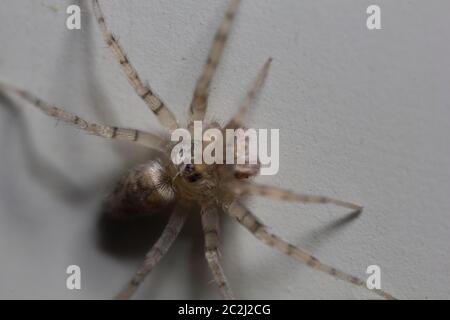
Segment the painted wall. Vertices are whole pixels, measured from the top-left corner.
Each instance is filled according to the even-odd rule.
[[[382,30],[370,31],[366,28],[366,9],[373,1],[244,0],[212,88],[208,118],[223,121],[235,111],[259,68],[269,56],[274,58],[270,76],[247,121],[250,127],[280,129],[280,170],[277,176],[257,178],[262,182],[303,192],[327,195],[362,204],[365,212],[356,219],[348,219],[345,210],[329,206],[306,206],[251,198],[248,206],[277,233],[316,254],[322,260],[361,277],[369,264],[381,266],[383,288],[401,298],[449,298],[450,254],[448,247],[450,239],[450,143],[450,36],[449,1],[375,1],[382,9]],[[124,285],[163,226],[164,217],[138,224],[110,225],[99,222],[98,213],[102,200],[116,178],[128,167],[149,157],[145,149],[128,144],[105,141],[45,117],[21,100],[0,100],[0,298],[110,298]],[[156,120],[136,96],[100,36],[88,1],[6,0],[0,12],[0,80],[25,88],[47,101],[94,121],[161,132]],[[181,119],[185,119],[192,91],[217,26],[226,8],[226,1],[102,1],[106,19],[140,73]],[[314,271],[261,244],[239,226],[224,217],[222,260],[231,285],[239,298],[373,298],[377,296]],[[193,217],[179,240],[138,292],[137,298],[220,298],[204,261],[198,217]],[[75,2],[82,7],[82,30],[73,32],[65,29],[66,7]],[[82,267],[82,291],[70,291],[65,288],[66,268],[73,263]]]

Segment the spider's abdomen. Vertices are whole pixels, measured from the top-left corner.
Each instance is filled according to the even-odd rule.
[[[106,215],[119,218],[136,217],[153,214],[168,208],[173,202],[175,198],[175,194],[165,170],[159,161],[155,160],[142,165],[137,166],[124,175],[118,183],[112,193],[107,197],[104,208],[104,212]]]

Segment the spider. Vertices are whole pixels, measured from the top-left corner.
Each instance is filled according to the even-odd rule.
[[[157,151],[159,156],[130,170],[119,182],[113,192],[107,197],[105,206],[107,214],[123,217],[150,215],[163,211],[170,212],[170,217],[160,236],[147,253],[143,262],[127,284],[116,297],[120,299],[130,299],[144,279],[165,255],[180,232],[188,216],[194,213],[200,213],[204,239],[204,246],[206,261],[223,298],[231,300],[235,297],[229,285],[219,258],[219,214],[226,214],[233,218],[263,243],[276,249],[316,270],[320,271],[347,282],[367,289],[364,280],[348,274],[322,262],[306,251],[289,243],[278,236],[269,232],[266,227],[243,203],[244,196],[257,195],[280,200],[320,204],[332,204],[350,209],[355,214],[361,213],[363,208],[351,203],[323,196],[300,194],[279,188],[255,183],[250,181],[258,172],[258,167],[246,165],[214,164],[190,165],[186,164],[176,165],[169,156],[173,144],[169,139],[169,134],[180,127],[174,115],[167,106],[153,91],[149,86],[144,84],[114,34],[109,31],[98,0],[92,0],[93,10],[104,40],[122,69],[136,93],[141,98],[167,131],[167,135],[162,136],[139,130],[93,123],[57,107],[50,105],[28,92],[7,84],[0,83],[0,90],[17,95],[36,107],[49,116],[75,126],[88,133],[105,138],[130,141]],[[201,74],[196,84],[188,112],[187,129],[192,130],[194,121],[203,121],[207,110],[210,85],[225,46],[240,0],[231,0],[225,15],[218,28]],[[272,59],[270,57],[264,64],[236,114],[223,127],[216,123],[210,123],[206,127],[222,130],[244,128],[242,122],[243,118],[266,79]],[[380,289],[372,289],[371,291],[386,299],[395,299],[392,295]]]

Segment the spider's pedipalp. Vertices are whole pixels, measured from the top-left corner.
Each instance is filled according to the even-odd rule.
[[[249,91],[248,91],[244,100],[235,116],[229,121],[225,127],[225,129],[236,129],[242,126],[242,120],[247,111],[259,90],[263,85],[268,74],[271,62],[272,62],[272,58],[269,58],[265,63],[259,73],[257,77],[255,82]]]
[[[315,204],[332,204],[353,210],[351,214],[360,214],[364,208],[352,203],[323,196],[302,194],[297,193],[276,187],[270,186],[247,182],[241,182],[232,184],[233,193],[240,196],[253,195],[260,195],[269,198],[287,201],[292,201],[301,202],[306,204],[310,203]]]
[[[0,82],[0,89],[6,93],[13,93],[24,99],[49,116],[75,126],[80,129],[91,134],[103,137],[104,138],[129,141],[137,143],[146,147],[161,151],[164,151],[165,142],[159,137],[151,133],[139,130],[126,128],[121,128],[113,126],[98,124],[87,121],[76,115],[56,107],[48,104],[30,93],[12,86]]]
[[[153,91],[149,86],[144,85],[139,76],[136,69],[132,65],[124,51],[115,37],[109,30],[106,24],[105,19],[100,7],[98,0],[92,0],[94,13],[101,30],[104,39],[107,45],[111,50],[114,56],[119,63],[126,75],[130,83],[139,97],[141,97],[163,126],[170,130],[178,129],[178,124],[174,115],[167,106]]]
[[[232,203],[224,206],[224,211],[234,218],[258,239],[267,245],[279,250],[284,253],[314,269],[328,274],[346,282],[362,287],[369,290],[386,299],[395,299],[392,295],[380,289],[368,289],[365,281],[357,277],[348,274],[321,262],[315,257],[304,250],[297,247],[285,241],[279,237],[267,231],[267,227],[251,212],[243,205],[238,201],[233,201]]]
[[[147,275],[151,272],[153,268],[162,258],[167,252],[179,234],[186,220],[188,214],[183,208],[175,208],[171,216],[160,237],[147,254],[144,261],[125,288],[117,295],[117,299],[124,300],[131,298]]]
[[[201,211],[202,228],[203,228],[205,247],[205,256],[216,283],[218,285],[222,295],[226,299],[234,299],[234,295],[230,288],[226,277],[220,263],[218,251],[219,249],[219,216],[217,208],[215,205],[210,204],[203,207]]]
[[[218,65],[227,40],[229,32],[240,2],[240,0],[231,0],[226,13],[217,31],[208,55],[207,60],[203,68],[202,73],[196,84],[192,100],[189,109],[189,125],[192,125],[193,121],[202,121],[204,118],[208,102],[210,84]]]

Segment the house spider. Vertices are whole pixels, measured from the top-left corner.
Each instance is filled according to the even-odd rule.
[[[204,236],[205,257],[215,281],[223,297],[227,299],[235,298],[219,261],[219,215],[223,212],[233,218],[262,242],[313,268],[355,285],[366,288],[365,281],[321,262],[306,251],[287,242],[276,235],[268,232],[266,226],[240,201],[247,195],[257,195],[280,200],[320,204],[332,204],[350,209],[355,214],[362,212],[362,207],[351,203],[322,196],[299,194],[278,188],[249,182],[258,172],[259,168],[226,164],[198,165],[175,165],[169,157],[172,144],[167,136],[163,137],[139,130],[92,123],[78,116],[46,103],[28,92],[0,82],[0,89],[6,93],[13,93],[27,101],[49,116],[75,126],[88,133],[110,139],[128,140],[159,152],[159,157],[132,169],[122,178],[106,201],[106,213],[123,217],[149,215],[162,211],[172,210],[170,217],[159,238],[147,253],[143,262],[129,282],[116,297],[120,299],[128,299],[133,295],[144,279],[167,252],[181,230],[189,214],[195,210],[200,213]],[[179,127],[177,120],[166,104],[157,96],[149,86],[143,84],[140,77],[114,35],[109,31],[98,0],[92,0],[93,10],[105,41],[123,70],[136,93],[146,104],[169,134]],[[194,121],[203,121],[207,110],[210,85],[221,57],[235,15],[241,0],[232,0],[216,34],[200,77],[197,82],[188,112],[189,117],[187,127],[191,131]],[[221,130],[242,128],[242,119],[265,80],[272,60],[268,59],[261,69],[253,85],[248,92],[238,111],[225,126],[220,127],[216,122],[207,125]],[[372,289],[373,292],[386,299],[395,299],[392,295],[380,289]]]

